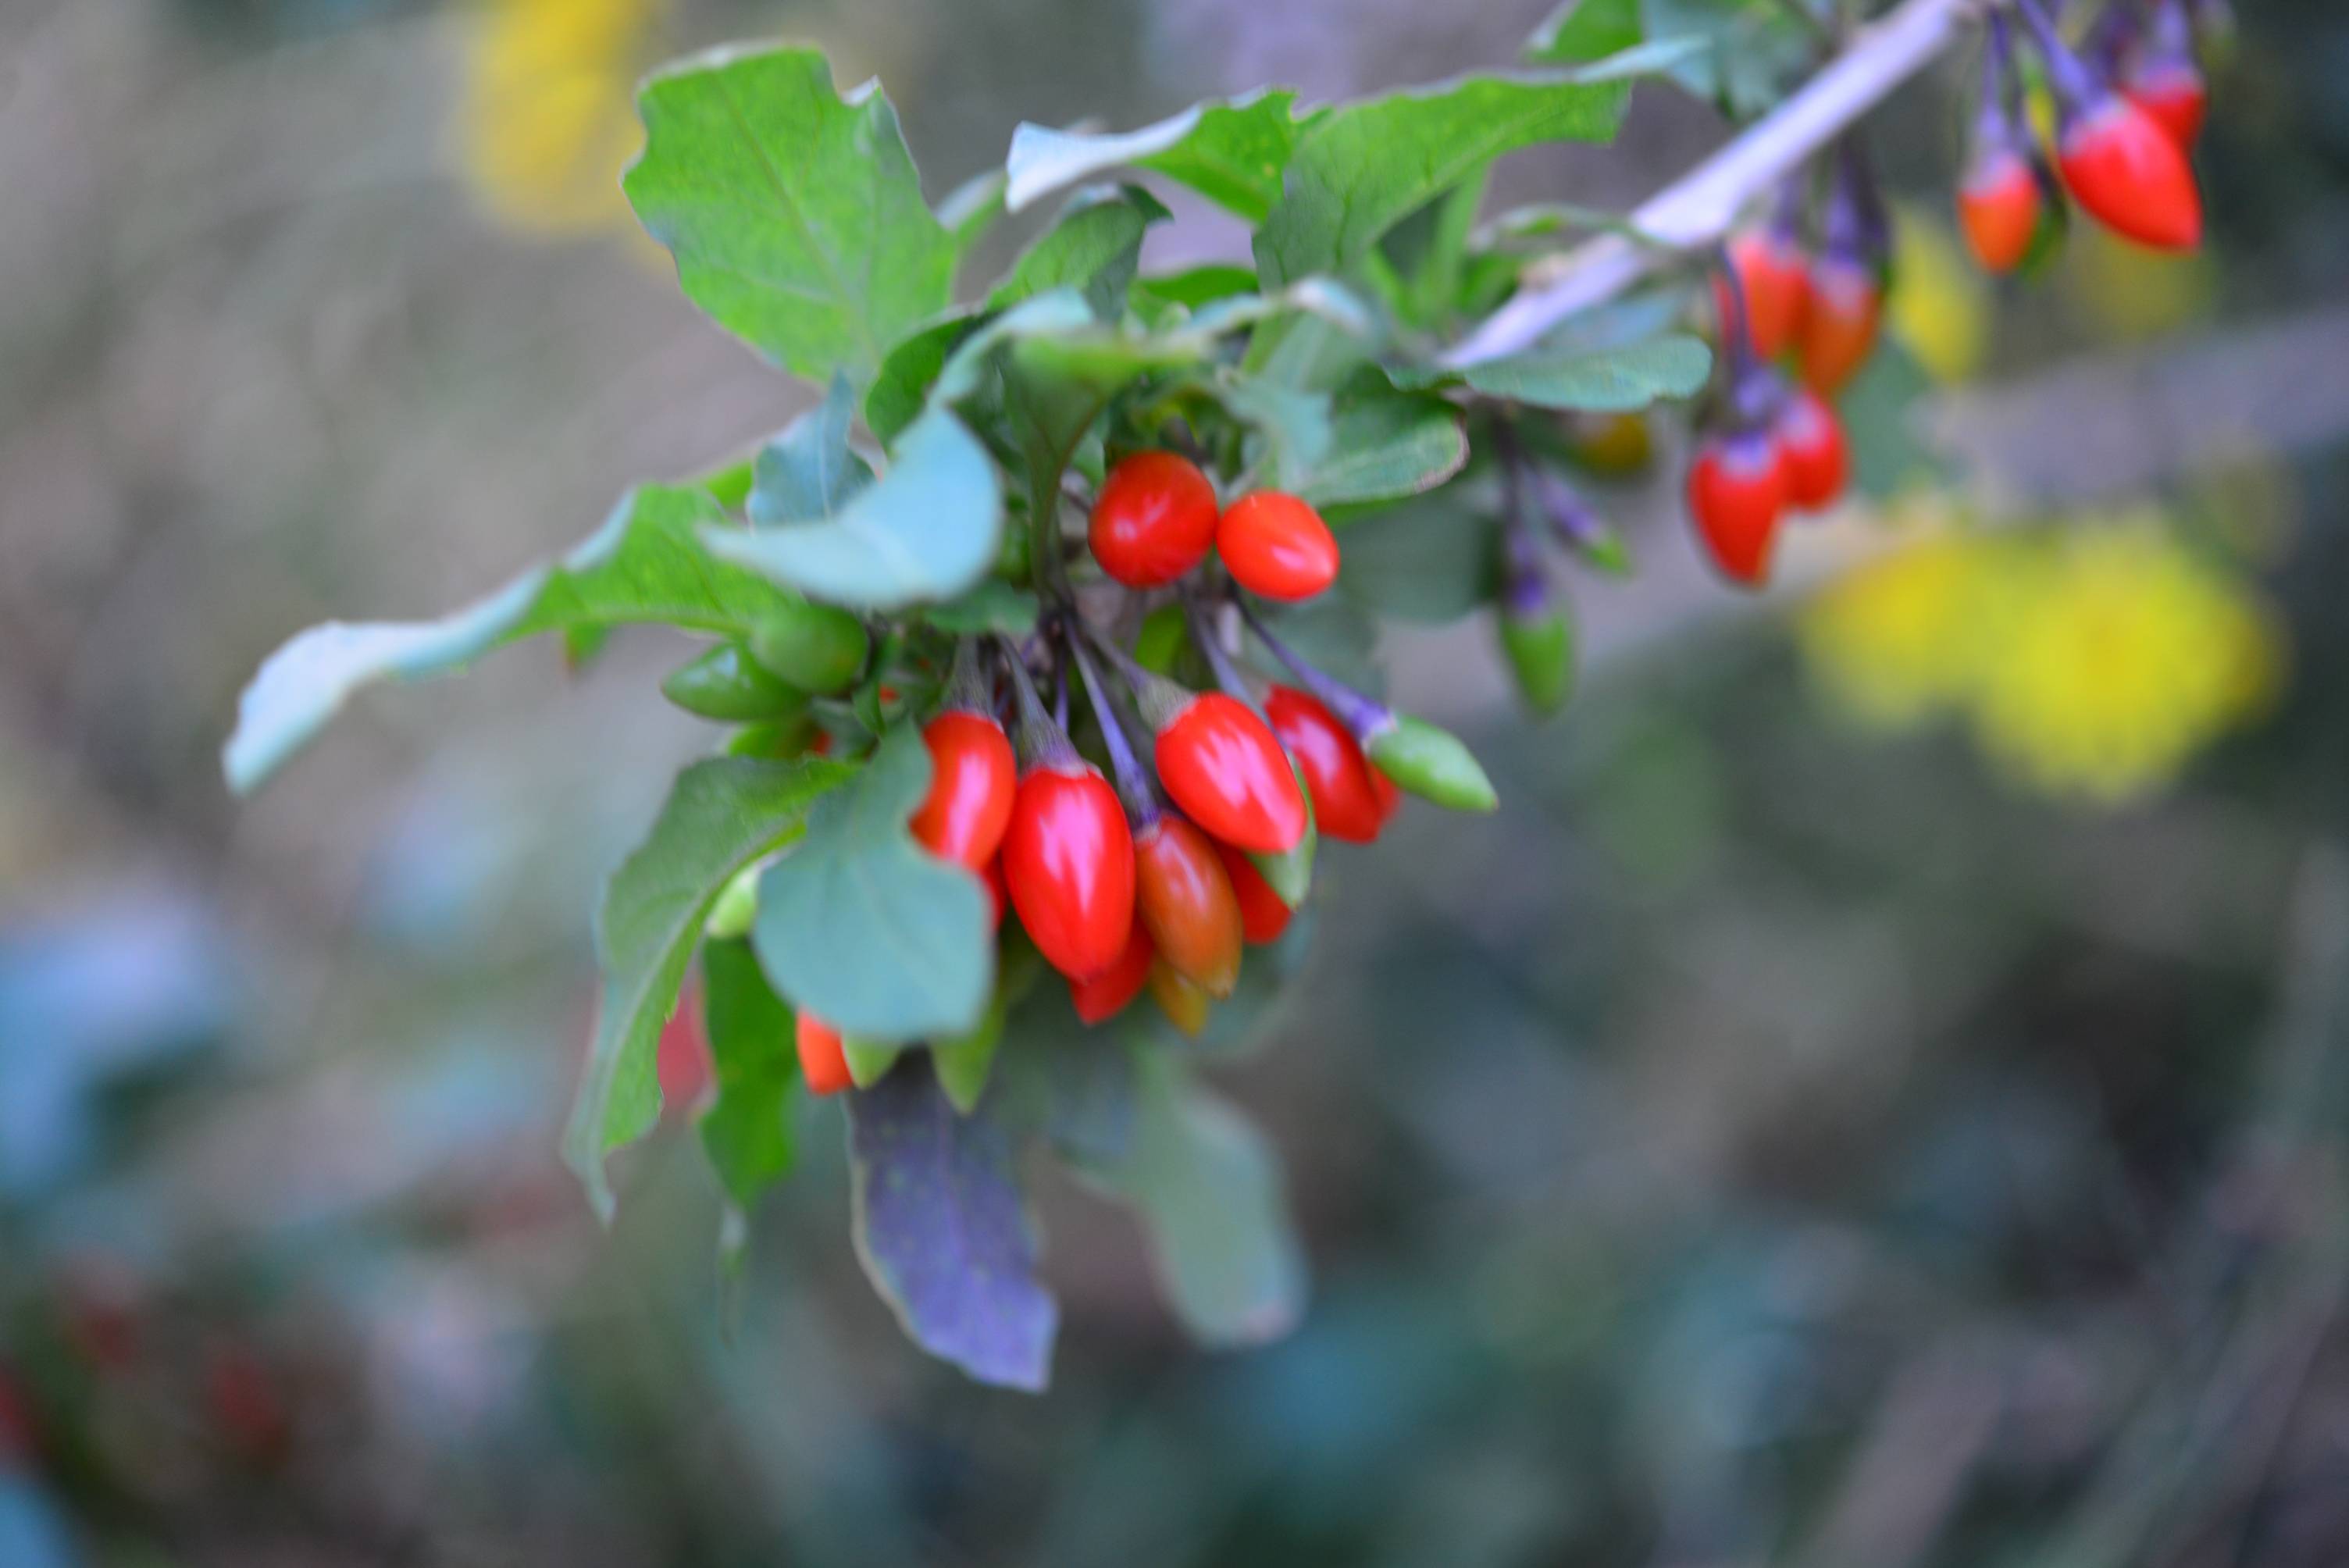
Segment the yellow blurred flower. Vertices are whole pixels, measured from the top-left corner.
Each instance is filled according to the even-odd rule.
[[[617,180],[641,141],[631,93],[660,0],[490,0],[470,27],[465,45],[465,91],[460,124],[464,172],[488,211],[515,227],[542,233],[584,233],[626,222],[628,213]]]
[[[2044,790],[2111,803],[2143,795],[2173,777],[2191,757],[2265,705],[2278,683],[2282,668],[2281,633],[2253,593],[2181,548],[2157,520],[2139,518],[2112,528],[2075,531],[2033,567],[2042,579],[1989,665],[1973,712],[1984,748],[2023,782]]]
[[[1989,313],[1985,280],[1961,252],[1947,224],[1906,207],[1896,213],[1893,284],[1886,304],[1889,329],[1930,377],[1944,382],[1962,381],[1980,366],[1987,344]]]
[[[2281,631],[2261,600],[2238,578],[2182,547],[2158,515],[2143,511],[2116,518],[2075,521],[2035,536],[1940,531],[1894,555],[1859,568],[1823,593],[1800,620],[1799,637],[1809,669],[1828,698],[1866,723],[1897,726],[1951,709],[1967,713],[1987,754],[2020,783],[2046,793],[2115,804],[2163,785],[2195,754],[2260,710],[2273,694],[2283,667]]]

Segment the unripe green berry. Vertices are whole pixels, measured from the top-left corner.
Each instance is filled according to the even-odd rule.
[[[1412,716],[1397,713],[1390,725],[1364,737],[1364,748],[1371,762],[1397,786],[1446,808],[1462,811],[1490,812],[1497,808],[1497,797],[1487,776],[1465,746],[1447,731]]]
[[[781,680],[750,656],[739,644],[721,644],[670,674],[662,683],[662,691],[675,705],[697,716],[719,721],[740,723],[785,718],[804,711],[807,701],[805,693]]]
[[[1247,857],[1272,892],[1292,910],[1300,906],[1309,892],[1319,835],[1313,813],[1312,797],[1302,772],[1292,758],[1290,762],[1306,810],[1306,829],[1296,843],[1283,852],[1250,852]]]
[[[1571,691],[1575,670],[1575,643],[1572,621],[1564,611],[1552,607],[1527,614],[1504,608],[1497,615],[1499,640],[1526,707],[1537,715],[1549,715],[1564,706]]]
[[[757,907],[757,882],[763,867],[756,863],[745,867],[728,882],[713,904],[704,926],[704,935],[714,940],[731,940],[747,935],[755,921]]]
[[[870,637],[864,624],[850,612],[835,607],[802,603],[768,617],[752,630],[749,649],[757,662],[781,679],[811,694],[833,696],[855,681],[870,655]]]

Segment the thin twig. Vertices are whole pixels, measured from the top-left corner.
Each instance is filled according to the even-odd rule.
[[[1603,235],[1527,270],[1522,290],[1444,356],[1444,364],[1456,367],[1502,357],[1527,348],[1569,315],[1613,297],[1654,269],[1672,253],[1718,242],[1748,202],[1779,181],[1949,47],[1980,0],[1907,0],[1880,21],[1858,29],[1845,52],[1776,109],[1632,212],[1629,224],[1651,242],[1639,245],[1617,234]]]

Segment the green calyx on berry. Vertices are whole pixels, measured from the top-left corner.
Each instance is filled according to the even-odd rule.
[[[751,656],[770,673],[801,690],[818,695],[834,695],[852,686],[864,668],[871,653],[871,638],[864,624],[851,613],[838,607],[802,602],[762,620],[752,630],[749,643]]]
[[[743,937],[750,933],[757,913],[757,882],[764,866],[755,863],[742,868],[724,885],[705,921],[704,934],[709,939],[723,941]]]
[[[1309,665],[1277,637],[1243,602],[1241,609],[1252,633],[1297,678],[1299,683],[1348,727],[1372,764],[1394,785],[1447,809],[1483,813],[1497,809],[1497,796],[1486,774],[1464,744],[1437,725],[1392,709]]]
[[[662,693],[678,707],[698,717],[728,724],[778,720],[804,713],[809,698],[804,691],[779,678],[757,662],[740,644],[727,643],[717,645],[670,674],[661,684]]]

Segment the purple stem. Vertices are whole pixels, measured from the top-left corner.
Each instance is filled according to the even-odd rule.
[[[1121,717],[1082,647],[1082,635],[1071,635],[1068,649],[1100,726],[1119,793],[1123,799],[1132,823],[1137,830],[1152,824],[1161,814],[1149,772],[1140,765]]]
[[[1056,725],[1045,711],[1019,648],[1007,638],[998,636],[1010,679],[1018,713],[1016,738],[1020,758],[1030,765],[1063,764],[1078,757],[1062,727]]]
[[[1222,647],[1199,600],[1186,593],[1182,599],[1186,623],[1194,643],[1198,646],[1221,690],[1261,717],[1257,703],[1244,676]]]
[[[1237,600],[1241,614],[1254,634],[1295,676],[1299,684],[1333,714],[1361,741],[1392,726],[1395,715],[1381,704],[1309,665],[1274,635],[1244,600]]]
[[[2085,63],[2064,43],[2037,0],[2013,0],[2013,11],[2020,16],[2047,67],[2049,84],[2057,102],[2059,119],[2066,123],[2086,112],[2104,97],[2105,88]]]

